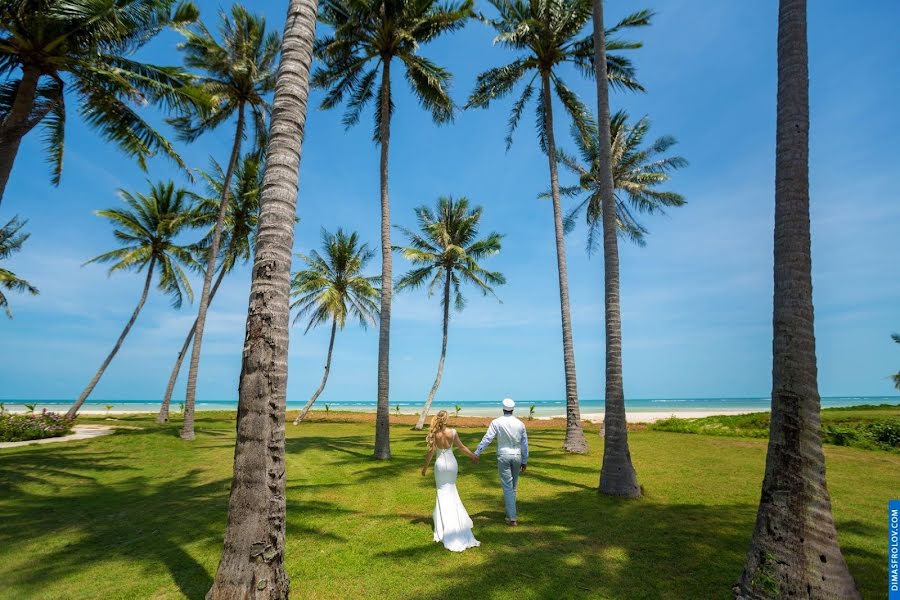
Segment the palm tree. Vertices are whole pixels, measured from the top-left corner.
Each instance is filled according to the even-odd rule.
[[[171,182],[152,183],[147,194],[136,194],[120,189],[119,193],[128,208],[98,210],[96,214],[109,220],[115,226],[114,235],[122,247],[102,254],[86,262],[110,264],[109,274],[120,271],[146,271],[144,286],[138,303],[113,348],[67,414],[67,418],[73,418],[92,391],[117,353],[136,320],[147,298],[154,274],[158,274],[158,289],[171,297],[173,307],[180,308],[185,294],[192,301],[193,293],[182,265],[192,267],[197,266],[189,247],[176,242],[177,236],[197,223],[197,214],[193,205],[193,195],[186,190],[178,188]]]
[[[570,452],[584,453],[588,449],[581,426],[571,322],[562,212],[560,205],[552,106],[553,90],[577,127],[583,127],[586,117],[586,109],[578,97],[559,76],[558,72],[565,63],[573,64],[586,75],[594,76],[591,36],[582,32],[591,16],[591,0],[489,0],[499,14],[499,18],[487,21],[497,32],[495,43],[517,52],[519,56],[510,64],[488,70],[480,75],[466,106],[487,108],[491,102],[507,95],[525,78],[529,80],[512,109],[506,141],[507,149],[511,146],[513,133],[535,89],[535,82],[539,79],[540,101],[536,102],[537,131],[541,148],[548,156],[559,284],[567,410],[567,426],[564,449]],[[632,90],[642,89],[634,78],[634,70],[627,58],[616,55],[611,57],[608,78],[613,85]],[[612,34],[622,29],[649,25],[653,13],[641,11],[627,17],[608,32]],[[607,45],[610,50],[639,48],[641,43],[612,40]]]
[[[378,391],[374,456],[378,459],[390,459],[389,355],[392,289],[392,247],[390,237],[388,166],[391,120],[394,106],[391,84],[392,59],[398,59],[404,68],[413,94],[438,124],[452,121],[454,106],[448,94],[451,74],[418,53],[419,46],[435,39],[445,33],[461,28],[472,15],[472,0],[452,1],[442,4],[435,0],[412,2],[401,0],[325,0],[318,20],[334,29],[333,33],[316,40],[316,53],[324,65],[313,75],[313,85],[327,91],[320,108],[329,109],[339,105],[347,96],[347,106],[343,121],[347,128],[358,123],[362,110],[374,98],[374,141],[380,145],[380,175],[382,282],[379,331],[378,372]]]
[[[645,147],[641,147],[650,127],[650,120],[646,116],[629,125],[626,111],[619,111],[612,117],[610,125],[611,156],[616,217],[616,225],[619,235],[626,237],[639,246],[645,246],[648,230],[637,220],[636,213],[664,214],[667,208],[683,206],[685,202],[683,196],[675,192],[659,191],[656,187],[669,181],[671,171],[687,166],[687,160],[679,156],[659,157],[678,142],[671,136],[660,137]],[[586,252],[591,256],[598,247],[598,236],[602,236],[602,171],[605,164],[600,159],[599,134],[596,123],[591,118],[583,131],[573,127],[571,132],[578,149],[578,157],[559,150],[558,161],[580,179],[578,184],[560,188],[561,196],[576,197],[587,194],[577,205],[568,212],[564,220],[564,229],[567,234],[574,230],[583,212],[588,230]]]
[[[894,382],[895,388],[900,391],[900,372],[899,372],[891,376]],[[894,342],[900,344],[900,334],[895,333],[891,335]]]
[[[366,243],[360,245],[357,232],[347,234],[340,228],[334,235],[322,229],[322,247],[324,256],[313,250],[308,256],[300,255],[308,268],[293,274],[291,295],[297,299],[290,306],[297,311],[294,322],[308,317],[305,332],[321,324],[331,321],[331,330],[323,378],[319,386],[294,421],[295,425],[302,421],[324,389],[329,374],[334,343],[337,329],[343,330],[348,317],[357,319],[364,329],[368,323],[376,323],[378,316],[379,277],[366,276],[361,273],[374,255]]]
[[[418,288],[426,284],[429,296],[440,286],[443,316],[441,352],[436,377],[414,429],[421,430],[441,381],[446,354],[450,313],[451,293],[456,310],[461,312],[466,304],[460,288],[463,283],[472,284],[485,295],[494,294],[492,286],[505,284],[505,278],[501,273],[484,270],[478,262],[500,252],[502,236],[494,231],[483,238],[478,238],[480,221],[483,211],[481,207],[470,208],[468,199],[464,197],[454,200],[450,197],[440,197],[435,212],[425,205],[415,209],[419,227],[419,234],[403,227],[397,227],[407,236],[410,246],[397,248],[415,267],[397,281],[397,291]]]
[[[14,217],[0,229],[0,260],[7,260],[11,255],[20,251],[24,243],[31,235],[20,231],[28,221],[20,221],[18,217]],[[3,290],[28,293],[34,296],[39,294],[39,290],[27,281],[18,277],[12,272],[6,269],[0,268],[0,305],[4,310],[8,318],[12,318],[12,313]]]
[[[637,213],[664,213],[666,208],[684,205],[684,198],[677,193],[655,189],[669,180],[671,171],[686,166],[687,161],[680,156],[661,156],[677,142],[670,136],[663,136],[644,148],[643,143],[650,125],[646,117],[629,126],[626,113],[620,110],[611,119],[609,134],[610,151],[603,155],[597,124],[592,119],[588,120],[584,129],[572,128],[581,159],[559,152],[559,161],[579,177],[579,185],[560,190],[565,195],[588,194],[566,217],[564,227],[567,233],[573,229],[581,212],[586,210],[586,219],[588,227],[587,250],[590,255],[596,248],[599,228],[603,236],[605,224],[603,219],[607,171],[611,166],[615,217],[613,229],[643,247],[648,232],[636,217]],[[618,298],[618,246],[604,243],[604,266],[613,269],[605,278],[609,286],[605,297],[614,317],[606,319],[608,337],[614,341],[608,344],[604,429],[604,449],[600,488],[601,493],[617,496],[636,497],[641,494],[628,447],[621,365],[621,334],[618,303],[612,303],[612,297]]]
[[[226,600],[255,597],[288,598],[289,577],[284,565],[286,511],[285,494],[285,407],[290,310],[291,263],[300,159],[308,98],[309,76],[315,32],[317,6],[315,0],[290,0],[283,36],[283,49],[277,75],[261,200],[261,205],[239,390],[239,402],[233,475],[223,553],[207,600]]]
[[[100,2],[88,0],[9,0],[0,4],[0,75],[7,79],[0,84],[0,198],[1,202],[22,138],[40,123],[54,186],[60,182],[63,163],[67,92],[74,93],[80,115],[88,125],[131,157],[146,171],[146,160],[160,151],[186,170],[186,166],[167,139],[142,118],[134,108],[153,101],[171,109],[185,109],[199,99],[179,69],[140,62],[130,57],[164,28],[192,21],[198,16],[194,4],[184,2],[175,7],[175,0],[130,0],[126,2]],[[12,78],[21,70],[20,79]]]
[[[169,120],[180,132],[182,139],[192,141],[236,116],[234,139],[222,183],[217,218],[209,244],[203,286],[200,298],[187,381],[184,418],[181,438],[189,440],[194,438],[194,414],[197,378],[205,323],[222,235],[229,204],[228,199],[233,173],[238,162],[245,133],[247,113],[251,116],[258,141],[264,136],[268,106],[265,96],[274,89],[275,65],[281,44],[277,32],[266,33],[265,20],[248,12],[243,6],[237,4],[232,7],[230,16],[220,12],[219,41],[201,22],[180,29],[186,40],[178,46],[184,51],[186,67],[203,73],[196,77],[197,85],[212,99],[212,105],[207,109],[194,111]]]
[[[223,252],[219,261],[218,274],[210,292],[211,303],[225,275],[231,272],[237,264],[247,262],[251,257],[258,223],[260,194],[262,183],[262,157],[260,149],[245,155],[236,168],[224,224]],[[225,174],[220,164],[213,160],[212,173],[199,172],[206,181],[209,195],[200,204],[199,209],[212,224],[216,222]],[[171,399],[183,360],[193,339],[196,326],[195,320],[176,358],[157,419],[160,424],[168,421]],[[195,246],[198,254],[205,258],[214,232],[214,226],[205,238]]]
[[[821,419],[817,377],[812,296],[808,161],[809,117],[806,0],[780,0],[778,27],[778,64],[775,195],[772,405],[766,465],[756,523],[741,578],[733,590],[736,598],[792,597],[850,599],[860,597],[838,544],[826,482],[820,429]]]

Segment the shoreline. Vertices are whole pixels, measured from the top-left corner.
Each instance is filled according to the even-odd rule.
[[[701,410],[658,411],[645,411],[635,410],[626,413],[626,420],[630,423],[649,424],[660,420],[674,417],[686,419],[714,416],[727,416],[745,414],[753,412],[769,412],[750,409]],[[93,418],[97,417],[158,414],[156,410],[119,410],[87,409],[79,411],[79,415]],[[581,422],[602,423],[604,419],[604,412],[591,412],[582,414]],[[567,419],[565,414],[535,416],[534,421],[554,421]],[[345,414],[376,415],[375,411],[369,411],[331,410],[331,414]],[[499,415],[499,410],[497,414],[461,414],[458,418],[474,418],[483,419],[492,418]],[[310,411],[310,415],[323,416],[327,414],[323,409]],[[401,411],[399,415],[406,417],[418,416],[416,412]],[[219,412],[236,412],[236,409],[215,409]],[[527,412],[523,414],[516,414],[520,419],[528,420]],[[177,412],[172,412],[172,416],[177,418],[181,414]],[[296,412],[297,409],[289,408],[288,413]],[[6,411],[20,414],[26,411]],[[397,411],[391,411],[392,416],[398,415]],[[205,410],[200,412],[211,412]]]

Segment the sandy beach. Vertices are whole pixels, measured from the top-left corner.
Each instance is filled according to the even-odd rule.
[[[652,423],[659,420],[673,417],[680,418],[700,418],[718,415],[733,415],[744,414],[755,411],[745,410],[683,410],[681,411],[632,411],[627,413],[627,422],[632,423]],[[79,415],[90,416],[118,416],[132,414],[156,414],[157,411],[139,410],[102,410],[88,409],[79,411]],[[603,412],[582,413],[582,420],[594,423],[601,423],[605,417]],[[543,421],[558,420],[565,420],[565,413],[548,416],[536,416],[535,420]],[[331,411],[332,413],[343,412],[351,412],[368,415],[375,415],[373,411]],[[415,416],[415,412],[401,411],[400,414],[406,416]],[[324,414],[325,410],[313,410],[311,414]],[[526,419],[528,414],[519,414],[520,418]],[[474,415],[479,418],[487,418],[487,415]],[[288,409],[288,414],[293,413],[294,409]],[[396,411],[391,411],[391,415],[396,415]],[[178,412],[173,412],[173,416],[178,416]],[[473,415],[465,415],[472,418]]]

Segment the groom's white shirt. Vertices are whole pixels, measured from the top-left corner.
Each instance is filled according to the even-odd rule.
[[[483,451],[496,437],[498,442],[497,455],[521,455],[523,465],[527,464],[528,456],[528,444],[526,428],[522,421],[511,415],[505,415],[492,421],[484,437],[473,454],[480,456]]]

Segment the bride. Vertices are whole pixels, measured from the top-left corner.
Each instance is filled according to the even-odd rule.
[[[448,550],[460,552],[472,547],[478,547],[480,543],[472,534],[473,523],[461,501],[456,485],[458,464],[453,452],[453,444],[474,462],[478,462],[478,458],[460,441],[455,429],[446,428],[449,416],[446,410],[441,410],[433,417],[427,439],[428,450],[421,473],[425,475],[432,458],[437,453],[434,472],[437,491],[437,498],[433,515],[434,525],[434,541],[443,543]]]

